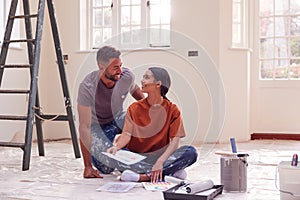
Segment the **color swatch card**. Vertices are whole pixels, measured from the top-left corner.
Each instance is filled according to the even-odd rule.
[[[146,158],[145,156],[132,152],[124,150],[120,150],[114,155],[106,152],[102,152],[103,154],[116,160],[126,164],[129,165],[134,164],[141,161],[142,160]]]
[[[142,182],[143,185],[146,190],[157,191],[164,191],[169,189],[173,187],[178,184],[176,184],[171,182],[159,182],[155,183],[149,182]]]

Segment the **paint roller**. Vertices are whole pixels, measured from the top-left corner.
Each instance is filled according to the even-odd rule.
[[[185,181],[171,176],[165,176],[165,181],[170,182],[177,184],[182,184],[185,189],[187,193],[192,194],[198,193],[212,188],[214,187],[214,185],[213,181],[209,179],[207,180],[197,182],[192,184],[186,184]]]
[[[194,194],[197,193],[213,188],[214,184],[212,180],[208,179],[208,180],[197,182],[192,184],[188,184],[185,188],[186,188],[186,192],[190,194]]]

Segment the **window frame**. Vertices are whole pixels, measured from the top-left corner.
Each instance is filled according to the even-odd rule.
[[[245,49],[249,48],[249,12],[248,7],[249,9],[249,4],[248,0],[232,0],[232,30],[232,39],[231,37],[232,43],[231,42],[232,48],[240,48]],[[237,13],[237,17],[238,19],[235,18],[234,13],[235,5],[238,11]],[[237,27],[240,31],[235,31],[233,27]],[[235,37],[239,38],[235,42]]]
[[[156,48],[170,48],[171,44],[171,14],[168,26],[169,24],[169,29],[167,33],[168,35],[168,45],[164,44],[158,45],[151,45],[150,42],[150,27],[149,29],[150,23],[150,12],[149,1],[151,7],[151,1],[147,0],[141,0],[141,24],[140,37],[141,35],[140,44],[134,45],[131,43],[127,45],[125,44],[121,44],[121,5],[119,4],[121,0],[112,0],[113,5],[112,16],[112,20],[114,20],[112,23],[112,42],[108,43],[100,43],[103,44],[110,44],[118,47],[123,50],[129,49],[141,48],[139,49]],[[80,3],[80,19],[81,17],[80,24],[80,31],[81,29],[80,38],[80,50],[87,50],[98,49],[98,47],[93,45],[93,13],[93,9],[92,0],[81,0]],[[171,0],[168,0],[170,5],[170,13],[171,11]]]
[[[260,2],[262,0],[257,0],[258,4],[257,8],[258,10],[258,14],[257,18],[258,22],[257,21],[258,27],[258,35],[257,39],[258,45],[258,50],[259,52],[257,57],[258,67],[258,79],[261,81],[282,81],[287,82],[291,81],[300,80],[300,76],[297,77],[299,78],[293,78],[291,72],[292,67],[293,67],[290,61],[295,59],[300,61],[300,56],[294,58],[291,54],[291,39],[295,38],[299,38],[300,41],[300,34],[296,35],[292,35],[290,31],[291,19],[293,17],[297,17],[297,15],[300,19],[300,12],[296,15],[291,13],[290,0],[288,2],[288,14],[276,14],[275,10],[276,10],[275,6],[275,2],[276,1],[272,0],[273,4],[273,14],[268,15],[266,16],[262,16],[261,13]],[[261,20],[264,18],[272,18],[274,23],[275,18],[279,18],[277,17],[285,17],[288,21],[287,27],[288,26],[287,32],[288,34],[281,35],[277,35],[275,31],[275,27],[273,24],[273,34],[271,34],[267,36],[262,36],[261,33]],[[273,50],[273,54],[270,58],[264,57],[261,56],[261,46],[262,48],[261,40],[263,39],[271,39],[273,42],[274,46]],[[276,47],[275,43],[276,39],[286,39],[287,41],[286,48],[287,46],[287,55],[286,57],[276,56],[275,47]],[[287,71],[286,77],[280,77],[278,78],[276,74],[278,67],[275,62],[281,60],[286,60],[287,62],[287,66],[285,67]],[[264,61],[268,61],[272,62],[272,70],[271,68],[272,77],[263,77],[262,72],[263,69],[260,63]]]

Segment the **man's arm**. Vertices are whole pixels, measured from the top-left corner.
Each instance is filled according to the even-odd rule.
[[[86,106],[79,105],[77,106],[79,118],[79,131],[81,151],[83,156],[84,166],[85,167],[83,176],[85,177],[83,178],[102,178],[99,174],[98,170],[93,169],[91,160],[91,156],[90,152],[91,148],[91,108]]]
[[[132,96],[133,97],[137,100],[143,99],[145,96],[144,95],[138,86],[137,87],[133,93],[131,94]]]

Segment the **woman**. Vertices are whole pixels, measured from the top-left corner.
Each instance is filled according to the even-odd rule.
[[[146,155],[147,158],[139,163],[128,166],[118,163],[116,168],[122,171],[121,180],[126,181],[138,181],[140,182],[149,181],[153,182],[162,181],[165,175],[170,175],[178,178],[185,179],[186,175],[185,168],[197,161],[197,153],[194,147],[190,146],[183,146],[178,149],[180,139],[186,135],[183,126],[180,111],[177,106],[168,100],[166,96],[168,92],[171,82],[169,74],[165,69],[158,67],[150,67],[145,73],[141,82],[142,86],[142,92],[147,93],[147,97],[129,106],[126,116],[123,130],[121,135],[115,139],[114,146],[106,150],[110,153],[115,154],[118,150],[126,147],[130,151]]]

